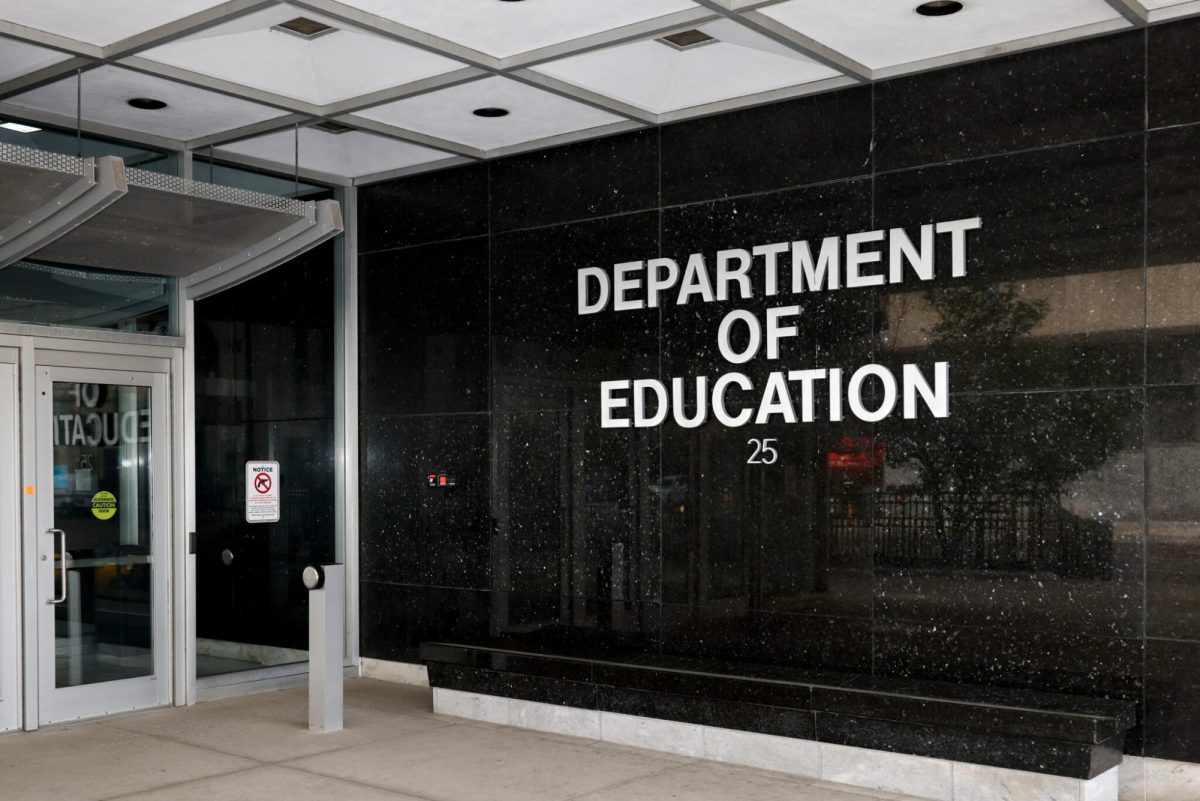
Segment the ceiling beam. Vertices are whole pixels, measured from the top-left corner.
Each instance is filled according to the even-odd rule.
[[[474,159],[484,159],[488,155],[482,149],[434,136],[355,115],[345,115],[337,120],[361,130],[380,134],[411,143]]]
[[[186,143],[182,140],[147,133],[112,125],[90,121],[84,118],[81,126],[82,132],[113,139],[123,140],[131,143],[168,151],[181,151],[185,149]],[[18,106],[5,101],[0,101],[0,115],[28,120],[68,130],[76,130],[76,117]]]
[[[99,62],[83,57],[71,57],[66,60],[9,80],[0,84],[0,100],[15,95],[55,82],[80,70],[89,70],[99,65]]]
[[[450,72],[405,84],[376,91],[321,106],[322,116],[330,118],[401,99],[416,96],[466,83],[488,74],[485,70],[475,67],[467,66]]]
[[[317,13],[390,39],[492,71],[501,67],[499,60],[482,52],[403,24],[333,0],[290,0],[290,4]]]
[[[861,82],[869,82],[873,77],[871,69],[857,61],[814,40],[755,10],[734,12],[714,0],[693,0],[701,5],[717,12],[728,18],[738,22],[760,34],[830,68],[846,74]]]
[[[0,84],[0,99],[39,87],[70,76],[80,69],[87,70],[117,61],[138,52],[185,37],[274,4],[278,0],[228,0],[222,4],[123,39],[103,47],[0,20],[0,33],[15,39],[73,54],[73,58],[44,68],[28,75]]]
[[[131,56],[120,61],[118,65],[148,75],[164,78],[197,88],[209,90],[226,96],[249,101],[288,112],[303,114],[310,116],[320,116],[322,112],[321,106],[201,73],[186,69],[164,64],[139,56]]]
[[[499,67],[503,69],[532,66],[540,63],[595,51],[634,41],[649,39],[709,22],[721,16],[708,9],[699,7],[662,16],[562,42],[500,59]]]
[[[242,126],[189,140],[184,144],[187,150],[196,151],[211,147],[229,143],[291,128],[296,125],[307,125],[315,122],[313,118],[305,115],[297,114],[290,114],[282,117]]]
[[[276,0],[228,0],[223,3],[126,38],[103,48],[102,58],[107,61],[115,61],[124,57],[183,38],[276,4]]]
[[[636,116],[629,111],[630,107],[618,101],[561,82],[551,85],[542,85],[518,72],[507,72],[499,59],[383,18],[344,5],[334,0],[292,0],[293,4],[356,26],[362,27],[386,38],[444,56],[458,59],[491,75],[503,76],[553,93],[625,118],[644,122],[647,112],[642,111]],[[587,46],[593,49],[600,46],[590,41]]]
[[[70,38],[0,19],[0,35],[27,43],[73,55],[85,56],[96,59],[103,59],[103,47],[78,41]]]
[[[1135,0],[1106,0],[1107,3],[1127,20],[1138,27],[1143,27],[1149,23],[1149,16],[1150,12]]]

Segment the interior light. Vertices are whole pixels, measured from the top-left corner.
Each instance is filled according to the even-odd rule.
[[[332,120],[325,120],[314,125],[315,128],[334,134],[340,134],[356,130],[351,126]]]
[[[141,97],[139,98],[132,98],[127,101],[127,105],[140,110],[160,110],[167,107],[167,103],[158,99]]]
[[[313,19],[300,16],[274,26],[272,30],[277,30],[307,39],[313,39],[337,30],[331,26]]]
[[[476,108],[472,113],[477,116],[487,118],[495,118],[507,116],[510,113],[508,109],[493,107]]]
[[[684,50],[716,41],[715,38],[697,29],[689,29],[661,37],[658,41],[680,50]]]
[[[41,128],[14,122],[5,122],[0,124],[0,128],[10,130],[18,133],[27,134],[38,132],[42,130]]]
[[[934,17],[955,14],[963,9],[963,3],[956,0],[931,0],[915,7],[915,10],[919,15]]]

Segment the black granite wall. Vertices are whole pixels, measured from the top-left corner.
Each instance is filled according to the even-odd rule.
[[[334,508],[334,243],[326,243],[272,272],[195,303],[196,532],[197,636],[201,641],[198,676],[260,666],[257,657],[219,658],[202,641],[211,640],[303,650],[307,649],[307,591],[298,577],[305,566],[335,558]],[[245,461],[272,460],[280,463],[281,517],[275,524],[245,522]],[[262,655],[268,665],[282,658],[267,651]],[[228,549],[231,561],[221,558]]]
[[[1129,746],[1135,754],[1200,761],[1200,134],[1200,22],[1188,21],[369,187],[361,191],[362,654],[412,661],[422,640],[502,637],[564,652],[638,650],[1127,698],[1139,702],[1145,719]],[[966,280],[745,301],[751,309],[799,302],[803,329],[781,363],[788,369],[949,360],[954,393],[950,418],[746,427],[600,429],[598,407],[600,380],[723,374],[733,369],[716,351],[715,328],[732,303],[577,316],[574,272],[581,267],[930,222],[980,215]],[[747,465],[749,437],[779,437],[781,460],[771,467]],[[425,477],[438,471],[456,477],[454,489],[429,489]],[[746,364],[755,377],[780,365]]]

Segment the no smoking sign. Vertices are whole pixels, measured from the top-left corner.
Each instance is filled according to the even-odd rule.
[[[247,461],[246,468],[245,518],[248,523],[273,523],[279,521],[281,508],[279,488],[279,463],[275,461]]]

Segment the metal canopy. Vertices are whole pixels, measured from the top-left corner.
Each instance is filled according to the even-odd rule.
[[[0,268],[10,264],[40,249],[105,209],[125,195],[127,191],[124,163],[118,158],[83,159],[0,142]]]
[[[304,201],[191,180],[132,168],[127,170],[128,192],[123,199],[36,251],[38,261],[180,277],[202,274],[206,277],[236,273],[244,280],[296,256],[342,231],[340,209],[335,201]],[[221,288],[230,282],[219,280]]]

